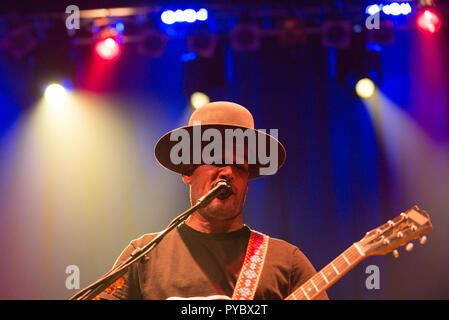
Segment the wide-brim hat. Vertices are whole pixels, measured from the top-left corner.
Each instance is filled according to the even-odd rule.
[[[220,133],[220,137],[223,139],[222,146],[226,145],[225,138],[229,137],[229,133],[239,133],[243,132],[250,136],[255,136],[255,140],[245,139],[245,157],[248,161],[249,171],[249,179],[254,179],[266,175],[274,174],[284,164],[286,157],[286,152],[284,146],[279,142],[277,138],[261,129],[258,130],[254,128],[254,121],[250,112],[244,107],[235,103],[223,101],[219,101],[206,104],[193,112],[187,125],[168,132],[159,139],[155,147],[155,157],[162,166],[174,172],[181,174],[185,173],[184,165],[194,164],[205,164],[202,158],[198,153],[202,155],[202,151],[212,139],[210,133]],[[179,159],[180,143],[184,143],[184,147],[186,142],[189,143],[185,151],[187,155],[182,162]],[[203,136],[203,133],[208,133],[209,140],[197,142],[193,140]],[[185,137],[187,141],[180,141]],[[199,163],[197,158],[201,158]],[[222,152],[225,152],[224,147]]]

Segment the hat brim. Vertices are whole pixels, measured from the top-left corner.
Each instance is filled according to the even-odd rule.
[[[198,126],[201,131],[201,138],[204,131],[211,128],[219,130],[222,134],[221,137],[225,137],[225,129],[234,129],[250,130],[255,133],[256,143],[251,146],[256,155],[259,155],[259,139],[265,139],[266,143],[264,151],[271,155],[271,146],[276,146],[277,150],[277,167],[272,174],[274,174],[284,163],[286,159],[286,151],[283,145],[273,136],[262,131],[255,129],[230,125],[216,124],[209,124]],[[154,151],[157,161],[165,168],[176,173],[183,174],[183,163],[177,164],[172,162],[170,155],[170,152],[175,145],[179,143],[179,140],[173,141],[170,139],[172,135],[177,136],[179,130],[188,132],[189,137],[193,137],[193,130],[195,126],[184,126],[171,131],[162,136],[156,144]],[[261,163],[259,156],[256,156],[253,163],[248,163],[249,169],[249,179],[253,179],[266,175],[261,173],[263,168],[267,168],[272,164],[268,163]],[[193,146],[192,139],[190,139],[190,155],[193,155]]]

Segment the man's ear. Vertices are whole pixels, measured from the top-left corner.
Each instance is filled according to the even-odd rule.
[[[190,185],[191,183],[191,176],[183,175],[182,174],[182,179],[185,184]]]

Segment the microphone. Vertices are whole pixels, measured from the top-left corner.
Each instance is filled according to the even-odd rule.
[[[218,198],[221,200],[227,199],[232,193],[232,187],[228,181],[224,179],[220,179],[213,185],[216,186],[220,185],[224,187],[222,187],[222,191],[218,194],[217,198]]]
[[[211,201],[217,197],[218,198],[222,200],[223,200],[229,197],[232,193],[232,186],[226,180],[222,179],[219,179],[213,186],[209,192],[198,200],[195,206],[199,205],[199,207],[204,207],[208,205]]]

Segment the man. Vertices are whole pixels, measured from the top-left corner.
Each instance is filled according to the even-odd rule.
[[[164,135],[155,146],[155,156],[163,166],[182,175],[183,182],[190,186],[190,195],[192,206],[219,181],[226,181],[232,190],[225,196],[217,197],[205,207],[196,211],[184,222],[174,230],[170,231],[144,259],[132,265],[124,277],[124,284],[111,294],[101,293],[101,299],[181,299],[185,298],[208,299],[285,299],[316,273],[311,263],[298,248],[282,240],[272,238],[252,230],[243,224],[242,215],[249,180],[261,177],[262,168],[273,165],[259,159],[261,150],[269,151],[277,171],[285,160],[285,149],[275,137],[254,129],[253,117],[247,109],[237,104],[228,102],[214,102],[201,107],[192,114],[188,126],[177,129]],[[217,148],[208,153],[204,141],[212,141],[204,138],[198,143],[194,141],[195,130],[200,130],[201,136],[209,130],[209,138],[213,136],[225,139],[230,131],[253,134],[256,140],[237,140],[231,144],[221,141],[215,141]],[[117,260],[114,266],[120,265],[135,249],[143,247],[158,234],[146,234],[130,243]],[[179,161],[179,150],[188,155]],[[179,148],[187,140],[188,148]],[[246,141],[244,148],[238,148],[242,141]],[[327,299],[326,292],[317,297]],[[184,142],[179,137],[191,137]],[[193,159],[200,154],[200,162]]]

